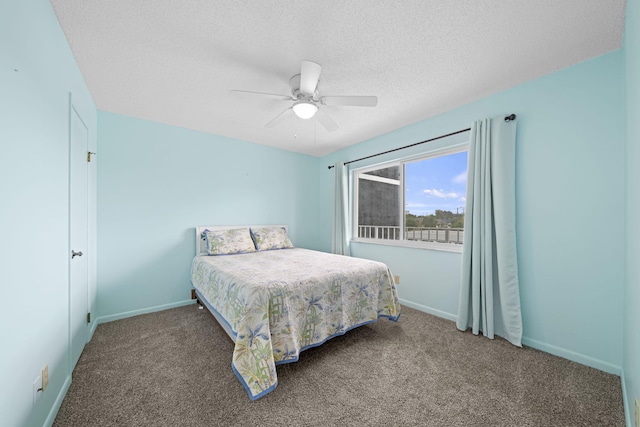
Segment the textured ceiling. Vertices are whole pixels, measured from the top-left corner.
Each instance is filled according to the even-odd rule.
[[[144,0],[126,1],[51,0],[53,6],[98,109],[314,155],[322,155],[393,130],[621,47],[624,21],[625,0],[477,0],[473,1],[321,0],[247,1],[229,0]],[[235,89],[290,95],[289,78],[299,73],[301,60],[311,60],[323,65],[318,88],[320,95],[378,95],[378,107],[323,106],[323,110],[341,127],[328,133],[314,118],[305,121],[292,115],[274,129],[263,126],[292,104],[283,100],[229,93]]]

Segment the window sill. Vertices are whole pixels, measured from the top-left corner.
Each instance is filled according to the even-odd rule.
[[[402,240],[404,241],[396,240],[368,239],[356,238],[351,240],[352,243],[360,243],[378,245],[388,246],[405,247],[409,248],[431,250],[458,253],[462,253],[463,249],[463,244],[430,242],[421,242]]]

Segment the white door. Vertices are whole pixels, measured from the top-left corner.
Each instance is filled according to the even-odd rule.
[[[70,122],[70,252],[70,324],[71,370],[75,366],[88,339],[88,325],[87,321],[88,305],[88,168],[87,156],[88,148],[88,130],[76,111],[72,106]]]

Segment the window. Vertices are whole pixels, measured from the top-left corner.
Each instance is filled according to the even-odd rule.
[[[468,145],[433,154],[404,159],[354,171],[354,240],[360,241],[434,248],[457,251],[461,251],[463,240],[464,214],[466,193]]]

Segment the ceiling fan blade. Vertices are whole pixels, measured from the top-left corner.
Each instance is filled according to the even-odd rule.
[[[327,131],[332,132],[338,129],[338,126],[332,118],[319,108],[315,115],[318,121],[325,127]]]
[[[291,107],[286,109],[265,125],[266,128],[273,128],[282,123],[285,119],[289,117],[291,111],[292,111]]]
[[[316,89],[318,82],[321,70],[321,66],[313,61],[302,61],[301,67],[300,86],[300,92],[301,92],[307,95],[313,95]]]
[[[355,106],[374,107],[378,104],[378,100],[376,96],[325,96],[320,98],[320,102],[325,105]]]
[[[241,90],[230,90],[230,92],[237,94],[246,94],[253,95],[268,96],[278,98],[284,100],[289,100],[293,101],[294,100],[291,96],[278,94],[267,93],[251,91]]]

